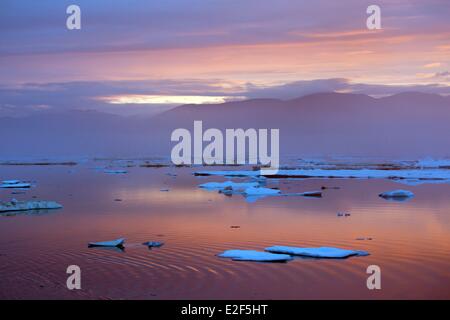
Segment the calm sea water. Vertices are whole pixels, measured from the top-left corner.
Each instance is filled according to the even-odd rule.
[[[0,216],[0,299],[311,299],[408,299],[413,298],[450,299],[450,184],[406,186],[387,180],[361,180],[319,179],[270,181],[269,185],[290,192],[312,191],[324,186],[336,186],[341,188],[326,190],[322,199],[295,197],[270,197],[248,204],[240,194],[231,197],[197,188],[198,184],[209,181],[224,181],[221,177],[203,178],[193,177],[191,168],[126,168],[130,173],[123,175],[109,175],[93,169],[94,165],[86,164],[73,167],[0,166],[0,180],[11,179],[33,180],[38,185],[23,194],[11,194],[12,190],[0,189],[0,200],[30,200],[33,196],[38,199],[55,200],[64,205],[64,209],[34,214],[23,213],[12,216]],[[215,255],[227,249],[262,249],[274,245],[305,246],[332,246],[370,251],[370,256],[338,260],[296,259],[287,263],[238,262],[219,258]],[[408,189],[416,194],[415,198],[406,202],[385,201],[376,195],[380,192],[399,188]],[[66,267],[77,264],[82,269],[82,290],[69,291],[66,287]],[[380,266],[382,274],[382,289],[370,291],[366,286],[366,268],[373,264]],[[126,237],[126,251],[88,248],[87,242],[116,239]],[[150,250],[140,243],[151,240],[166,242],[163,247]],[[350,213],[350,217],[337,217],[338,210]],[[359,237],[372,237],[374,240],[355,240]],[[174,178],[166,173],[178,174]],[[168,188],[169,192],[159,191]]]

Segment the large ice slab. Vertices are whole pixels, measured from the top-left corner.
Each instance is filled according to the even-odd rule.
[[[227,250],[217,256],[225,258],[230,258],[236,261],[250,261],[271,262],[283,262],[288,261],[294,259],[290,255],[282,254],[275,254],[271,253],[252,250]]]
[[[417,166],[424,168],[450,168],[450,159],[438,159],[426,158],[428,159],[423,159],[418,161],[417,164]]]
[[[368,179],[372,178],[385,179],[391,179],[407,183],[413,182],[416,183],[434,183],[441,182],[450,183],[450,170],[446,169],[421,169],[394,169],[390,170],[374,169],[293,169],[279,170],[276,175],[263,175],[269,178],[345,178]],[[241,170],[229,171],[204,171],[194,172],[198,176],[216,176],[239,177],[257,177],[261,175],[260,171]]]
[[[52,201],[18,201],[14,199],[8,202],[0,202],[0,212],[17,211],[38,210],[53,209],[57,209],[62,208],[62,205],[56,202]]]
[[[119,238],[119,239],[108,241],[95,242],[91,242],[87,245],[90,247],[123,247],[124,241],[125,243],[125,238]]]
[[[245,195],[254,196],[263,196],[276,195],[280,194],[280,190],[276,189],[267,188],[263,187],[252,187],[245,189],[244,192]]]
[[[199,185],[200,188],[211,190],[223,190],[227,188],[231,188],[233,190],[244,190],[251,187],[256,187],[258,186],[258,182],[241,182],[243,183],[228,181],[224,181],[226,182],[210,182],[202,184]]]
[[[365,256],[370,254],[365,251],[354,250],[340,249],[342,248],[327,247],[305,248],[301,247],[279,246],[273,246],[265,249],[267,251],[272,253],[285,254],[300,256],[316,258],[346,258],[352,256]]]

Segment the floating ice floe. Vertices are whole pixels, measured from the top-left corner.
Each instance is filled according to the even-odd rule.
[[[120,238],[118,239],[109,241],[95,242],[91,242],[87,245],[90,247],[123,247],[124,241],[125,243],[125,238]]]
[[[2,184],[17,184],[21,182],[21,180],[4,180],[3,179]]]
[[[294,259],[290,255],[282,254],[275,254],[271,253],[252,250],[227,250],[217,256],[224,258],[230,258],[236,261],[249,261],[270,262],[284,262]]]
[[[30,188],[31,186],[31,184],[26,182],[23,182],[19,180],[5,180],[0,184],[0,188]]]
[[[417,166],[424,168],[445,168],[449,169],[450,167],[450,159],[438,159],[426,158],[428,159],[423,159],[418,161],[417,164]]]
[[[387,199],[392,199],[399,198],[401,199],[410,198],[414,197],[414,193],[410,191],[404,190],[394,190],[392,191],[384,192],[378,195],[381,197]]]
[[[56,202],[52,201],[19,201],[15,199],[10,200],[12,201],[6,202],[0,202],[0,212],[15,211],[39,210],[56,209],[62,208],[62,205]]]
[[[147,241],[149,242],[144,242],[143,245],[145,245],[149,247],[149,248],[154,247],[160,247],[165,244],[163,243],[165,242],[152,241]]]
[[[315,258],[346,258],[352,256],[366,256],[370,254],[365,251],[343,249],[339,248],[329,247],[305,248],[300,247],[280,246],[274,246],[264,249],[267,251],[272,253],[285,254],[300,256]]]
[[[31,184],[29,183],[19,183],[15,184],[2,184],[1,183],[0,188],[15,188],[15,189],[30,188],[31,186]]]
[[[109,174],[126,174],[129,172],[125,170],[112,170],[106,169],[105,168],[104,173]]]
[[[414,169],[393,169],[389,170],[377,169],[296,169],[280,170],[274,175],[265,175],[259,171],[242,170],[232,171],[200,171],[193,173],[197,176],[216,176],[239,177],[258,177],[262,175],[268,178],[299,178],[303,179],[310,178],[341,178],[346,179],[350,178],[361,179],[390,179],[407,184],[432,183],[450,183],[450,170],[446,169],[424,169],[416,168]]]
[[[280,190],[276,189],[267,188],[263,187],[249,187],[244,190],[244,194],[246,195],[253,196],[261,196],[276,195],[280,194]]]
[[[200,188],[211,190],[223,190],[227,188],[232,188],[230,189],[238,191],[240,190],[244,190],[251,187],[256,187],[259,185],[258,182],[245,182],[241,183],[229,181],[224,181],[226,182],[210,182],[199,185]]]

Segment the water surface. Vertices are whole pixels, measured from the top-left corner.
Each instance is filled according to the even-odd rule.
[[[60,166],[0,166],[0,180],[19,179],[36,181],[36,186],[23,194],[10,194],[14,190],[0,189],[0,200],[30,200],[34,198],[59,201],[65,207],[60,210],[0,217],[0,299],[306,299],[408,299],[413,298],[450,299],[450,184],[406,186],[387,180],[312,179],[270,181],[268,186],[278,187],[285,192],[300,192],[316,190],[324,186],[336,186],[341,188],[326,190],[322,199],[298,197],[270,197],[248,204],[241,195],[227,196],[197,188],[198,184],[210,181],[224,181],[222,177],[193,177],[191,168],[126,168],[129,172],[123,175],[109,175],[94,169],[95,164],[89,163],[72,167]],[[237,262],[219,258],[215,255],[227,249],[262,249],[274,245],[307,246],[331,246],[370,251],[370,256],[338,260],[296,259],[287,263]],[[75,264],[82,269],[82,290],[69,291],[66,287],[66,267]],[[411,190],[417,195],[408,202],[387,201],[376,196],[381,192],[400,188]],[[366,268],[373,264],[380,266],[382,273],[382,289],[371,291],[366,288]],[[126,251],[88,248],[87,242],[116,239],[126,237]],[[166,242],[163,247],[150,250],[140,243],[151,240]],[[350,217],[337,217],[338,210],[350,213]],[[370,237],[374,240],[355,240],[360,237]],[[175,172],[176,178],[166,174]]]

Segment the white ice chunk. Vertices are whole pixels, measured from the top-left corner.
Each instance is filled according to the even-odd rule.
[[[217,256],[225,258],[230,258],[237,261],[250,261],[271,262],[282,262],[292,260],[291,256],[283,254],[276,254],[258,251],[252,250],[227,250]]]
[[[267,188],[261,187],[249,187],[251,188],[246,188],[244,192],[247,195],[253,196],[266,195],[276,195],[280,193],[280,190]]]
[[[273,253],[287,254],[301,256],[316,258],[346,258],[352,256],[365,256],[370,254],[365,251],[352,250],[330,247],[304,248],[300,247],[278,246],[273,246],[265,249],[267,251]]]
[[[410,191],[404,190],[394,190],[392,191],[384,192],[378,195],[381,197],[384,198],[409,198],[414,197],[414,193]]]
[[[90,247],[122,247],[125,241],[125,238],[120,238],[118,239],[109,241],[95,242],[91,242],[87,245]]]
[[[40,210],[49,209],[58,209],[63,207],[59,203],[52,201],[18,201],[14,199],[9,202],[0,202],[0,212],[15,211]]]

